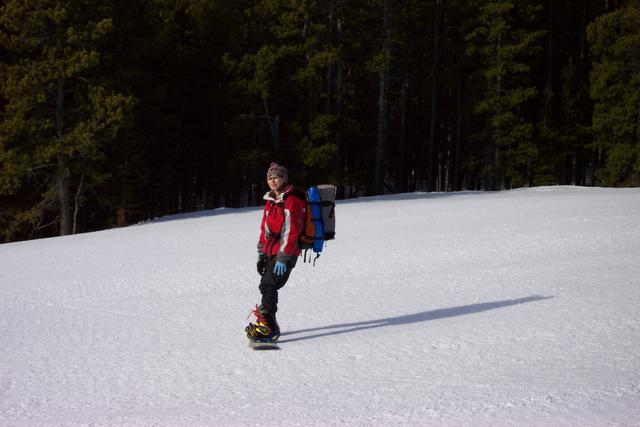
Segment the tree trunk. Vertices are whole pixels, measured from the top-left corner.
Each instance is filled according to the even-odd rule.
[[[457,74],[456,91],[456,119],[455,142],[455,147],[453,165],[451,177],[452,188],[455,192],[461,190],[460,170],[461,156],[462,130],[462,88],[463,80],[462,71],[459,70]]]
[[[547,32],[547,71],[545,91],[544,100],[545,104],[544,109],[544,126],[550,128],[553,120],[553,65],[554,67],[553,60],[553,34],[554,0],[547,0],[548,15]]]
[[[80,205],[79,201],[81,196],[84,179],[84,174],[82,174],[80,178],[80,181],[75,195],[74,202],[73,223],[72,230],[72,234],[76,234],[77,232],[77,219],[79,211]]]
[[[409,79],[406,60],[403,67],[404,68],[403,77],[401,88],[400,101],[400,131],[399,142],[396,156],[396,166],[395,189],[396,193],[407,192],[406,167],[406,147],[406,123]]]
[[[382,52],[384,59],[384,64],[379,74],[378,120],[377,129],[377,137],[375,155],[375,162],[373,192],[375,194],[384,194],[384,180],[385,176],[384,161],[386,140],[388,101],[388,94],[390,67],[390,6],[391,0],[384,0],[383,21],[383,41]]]
[[[337,49],[335,85],[335,114],[337,123],[335,135],[335,142],[337,149],[337,153],[338,171],[342,171],[346,174],[348,170],[346,150],[347,150],[346,144],[341,137],[342,123],[342,85],[344,64],[342,58],[342,14],[341,1],[337,1],[336,10],[336,35]],[[343,184],[339,188],[338,197],[345,197]]]
[[[326,114],[331,114],[332,110],[333,90],[333,64],[329,63],[327,66],[326,75]],[[329,38],[331,42],[333,39],[333,30],[334,12],[335,8],[332,4],[330,7],[328,19],[329,19],[328,27],[329,29]]]
[[[58,200],[60,212],[60,236],[70,235],[72,231],[72,224],[70,204],[69,176],[70,174],[69,169],[68,156],[61,154],[57,155],[58,165],[56,179],[56,187],[58,195]]]
[[[437,117],[437,108],[438,86],[437,80],[439,61],[439,40],[440,22],[439,15],[440,13],[439,0],[434,0],[434,29],[433,52],[432,56],[433,62],[433,66],[431,84],[431,107],[429,131],[429,137],[427,161],[427,171],[428,175],[427,188],[428,192],[436,190],[436,178],[438,175],[438,169],[435,164],[436,147],[435,146],[435,133]]]
[[[57,171],[55,179],[60,213],[60,236],[72,234],[72,224],[70,204],[70,194],[69,181],[70,173],[68,156],[63,152],[64,122],[65,84],[64,76],[61,69],[57,84],[56,104],[55,111],[56,135],[59,144],[57,158]],[[56,47],[58,53],[62,54],[63,30],[60,23],[57,27]]]
[[[589,73],[586,64],[586,37],[587,15],[587,10],[588,0],[583,0],[582,7],[582,14],[579,50],[580,48],[579,57],[580,59],[578,69],[578,82],[580,90],[583,86],[583,79],[588,80]],[[593,159],[593,150],[591,150],[591,156],[587,155],[584,150],[586,143],[584,133],[580,131],[579,138],[579,144],[582,160],[583,169],[580,173],[580,179],[582,183],[586,183],[586,165],[587,159]],[[591,186],[594,186],[594,177],[593,175],[589,177]]]
[[[500,157],[496,140],[496,134],[492,128],[491,143],[492,163],[495,167],[495,173],[491,176],[489,189],[492,190],[504,189],[504,177],[501,172]],[[500,101],[502,90],[502,74],[498,73],[496,81],[496,97],[497,105],[495,114],[499,116],[502,112]],[[502,44],[502,37],[500,34],[497,38],[496,47],[496,57],[498,57]]]
[[[57,163],[56,186],[58,197],[58,201],[60,212],[60,235],[62,236],[71,234],[72,230],[72,223],[70,203],[70,194],[69,181],[70,173],[68,156],[62,152],[62,147],[60,147],[57,157]],[[56,127],[57,137],[61,146],[64,133],[64,78],[60,77],[58,82],[55,117],[56,119]]]

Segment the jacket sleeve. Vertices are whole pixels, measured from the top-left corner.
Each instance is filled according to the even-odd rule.
[[[264,207],[261,221],[260,226],[260,232],[257,247],[259,254],[264,254],[264,247],[266,243],[266,239],[268,238],[268,228],[266,224],[266,220],[268,209],[268,202]]]
[[[293,196],[289,196],[285,198],[284,215],[284,221],[281,234],[281,239],[277,259],[286,263],[290,258],[299,256],[300,250],[298,244],[298,240],[304,224],[305,212],[305,201],[299,197]]]

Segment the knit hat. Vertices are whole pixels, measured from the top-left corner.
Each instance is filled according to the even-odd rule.
[[[269,178],[276,176],[282,178],[284,182],[288,182],[288,175],[287,170],[285,167],[274,162],[272,162],[267,172],[267,179],[271,179]]]

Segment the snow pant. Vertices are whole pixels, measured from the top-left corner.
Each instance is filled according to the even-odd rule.
[[[292,270],[295,266],[297,261],[297,257],[293,257],[287,264],[287,271],[282,275],[278,276],[273,271],[275,264],[277,260],[276,256],[268,256],[265,271],[262,276],[259,287],[262,297],[261,303],[264,310],[270,314],[275,315],[277,311],[278,295],[278,290],[282,288],[286,283]]]

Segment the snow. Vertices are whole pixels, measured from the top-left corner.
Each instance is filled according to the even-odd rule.
[[[259,300],[254,258],[261,209],[225,209],[167,218],[135,226],[73,236],[0,245],[0,426],[47,425],[276,425],[299,426],[365,425],[640,426],[640,189],[544,187],[500,192],[417,193],[343,201],[337,205],[337,239],[330,242],[315,267],[299,262],[281,295],[278,316],[283,332],[279,351],[249,350],[243,330],[251,307]]]

